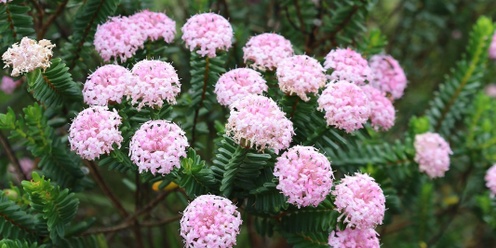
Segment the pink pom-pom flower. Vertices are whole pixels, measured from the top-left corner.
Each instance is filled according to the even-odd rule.
[[[216,93],[218,102],[224,106],[228,106],[237,100],[241,99],[250,94],[260,95],[264,92],[268,90],[268,87],[265,80],[260,73],[251,69],[247,68],[237,68],[229,71],[223,74],[216,83],[214,92]]]
[[[496,32],[495,32],[492,37],[491,43],[489,49],[489,58],[495,60],[496,58]]]
[[[169,63],[157,60],[142,60],[134,65],[132,69],[133,80],[127,87],[127,94],[131,99],[131,104],[138,104],[137,108],[140,109],[144,106],[156,107],[160,108],[164,104],[164,100],[169,104],[176,104],[176,97],[180,92],[181,85],[179,81],[179,78],[173,66]]]
[[[148,10],[144,10],[129,17],[129,19],[138,25],[143,33],[145,34],[147,39],[154,41],[159,39],[161,36],[165,42],[169,43],[173,42],[176,32],[176,23],[164,13],[154,12]]]
[[[272,148],[277,153],[281,150],[288,148],[291,142],[294,132],[292,122],[286,118],[284,112],[280,110],[276,103],[271,99],[263,96],[255,95],[249,95],[244,98],[230,105],[231,112],[226,125],[226,133],[232,136],[237,143],[243,146],[250,146],[262,150],[266,148]]]
[[[429,133],[419,134],[415,136],[414,145],[416,153],[414,159],[419,165],[419,170],[426,173],[430,178],[443,177],[445,172],[449,170],[450,162],[449,156],[452,152],[449,145],[440,135],[436,133]]]
[[[362,55],[353,50],[349,48],[345,49],[339,48],[330,51],[325,57],[324,66],[325,70],[332,69],[332,73],[327,77],[331,80],[345,80],[354,83],[358,85],[364,85],[370,78],[371,71],[369,66],[366,60],[362,56]]]
[[[81,157],[88,160],[93,160],[97,158],[101,155],[110,153],[113,149],[113,144],[116,144],[120,148],[123,138],[118,128],[121,123],[121,118],[115,110],[111,111],[110,112],[106,106],[92,106],[80,112],[73,121],[69,129],[69,134],[68,139],[70,144],[71,150],[76,152]]]
[[[385,93],[390,93],[394,99],[398,99],[402,97],[407,84],[407,80],[404,72],[402,68],[399,64],[397,60],[392,57],[388,55],[375,55],[370,58],[369,65],[372,72],[369,80],[371,85]]]
[[[197,53],[203,57],[207,56],[210,57],[216,57],[216,53],[218,50],[227,51],[232,46],[233,36],[233,30],[231,24],[223,17],[217,14],[211,13],[204,13],[195,15],[189,18],[182,28],[183,36],[182,34],[182,39],[185,43],[186,47],[193,51],[198,48]]]
[[[395,110],[393,105],[391,101],[386,97],[384,93],[373,87],[369,85],[364,85],[366,86],[362,86],[362,89],[366,94],[370,101],[371,113],[370,117],[371,123],[373,128],[377,130],[381,129],[384,130],[388,130],[394,125],[395,117]]]
[[[242,223],[241,215],[237,210],[235,205],[228,199],[223,197],[212,195],[201,195],[192,201],[186,208],[180,221],[180,235],[183,237],[186,247],[208,247],[229,248],[236,245],[236,237],[240,232],[240,227]]]
[[[14,91],[22,82],[21,80],[14,81],[14,79],[10,77],[6,76],[3,76],[1,82],[0,86],[0,90],[4,92],[6,94],[12,94]]]
[[[306,55],[296,55],[282,60],[278,65],[276,73],[280,88],[284,93],[291,94],[295,93],[303,100],[307,102],[310,98],[306,95],[310,93],[317,94],[319,89],[324,86],[327,80],[324,71],[325,71],[321,64],[315,59]]]
[[[382,223],[385,212],[385,197],[382,190],[372,177],[366,174],[356,173],[352,176],[345,176],[332,192],[335,197],[335,202],[336,210],[341,214],[340,219],[344,216],[343,222],[350,228],[360,229],[375,228],[375,226]]]
[[[134,56],[137,50],[144,47],[144,44],[147,38],[146,34],[138,23],[127,17],[113,17],[105,23],[98,26],[94,38],[94,45],[96,50],[100,55],[104,61],[108,62],[112,59],[117,60],[118,57],[123,62]]]
[[[149,171],[153,174],[169,174],[175,167],[180,168],[180,160],[182,157],[186,157],[186,149],[189,145],[184,131],[177,124],[164,120],[151,120],[144,123],[135,133],[130,141],[129,154],[131,159],[139,168],[139,172]]]
[[[244,62],[248,64],[251,68],[257,69],[261,71],[265,71],[267,70],[271,71],[276,69],[280,61],[288,57],[293,56],[294,52],[290,41],[286,39],[282,36],[277,34],[271,33],[264,33],[251,37],[243,48],[244,55],[243,56]]]
[[[349,133],[363,127],[370,115],[371,110],[370,107],[369,99],[360,87],[346,81],[338,81],[329,83],[318,99],[318,110],[325,111],[325,118],[328,124],[344,130]]]
[[[485,175],[486,187],[491,190],[491,195],[493,198],[496,194],[496,164],[493,165],[493,166],[488,169]]]
[[[378,234],[375,230],[371,228],[363,229],[355,229],[347,228],[340,231],[333,231],[330,233],[328,242],[331,248],[379,248],[380,244]]]
[[[109,101],[120,103],[126,92],[127,85],[131,83],[132,75],[130,71],[124,67],[118,65],[108,64],[99,68],[89,76],[85,84],[82,92],[83,94],[84,102],[89,105],[107,105]]]
[[[51,64],[50,60],[53,54],[52,49],[56,46],[49,41],[50,40],[43,39],[38,42],[34,40],[27,37],[23,37],[20,43],[15,43],[1,56],[5,64],[4,68],[11,67],[13,68],[11,75],[15,77],[27,72],[33,71],[38,68],[42,68],[44,70],[49,67]]]
[[[288,202],[299,207],[303,207],[312,205],[316,206],[322,202],[330,192],[334,176],[331,167],[329,160],[322,154],[317,151],[314,147],[306,146],[294,146],[282,154],[277,160],[274,170],[274,176],[278,177],[279,181],[277,189],[281,190],[284,195],[288,197]]]

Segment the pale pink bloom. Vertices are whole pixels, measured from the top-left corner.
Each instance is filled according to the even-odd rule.
[[[450,162],[449,156],[452,152],[449,145],[440,135],[436,133],[429,133],[420,134],[416,135],[414,143],[415,151],[416,153],[414,159],[419,165],[419,170],[426,173],[430,178],[443,177],[445,172],[449,170]]]
[[[398,99],[402,97],[405,89],[407,85],[407,80],[404,72],[398,61],[391,56],[387,55],[375,55],[370,58],[369,65],[372,72],[369,80],[371,85],[385,93],[391,94],[393,98]]]
[[[290,41],[286,39],[282,36],[277,34],[271,33],[264,33],[251,37],[243,48],[244,55],[243,56],[244,62],[248,64],[251,68],[257,69],[261,71],[265,71],[267,70],[272,71],[276,69],[280,61],[288,57],[293,56],[294,52]]]
[[[360,87],[352,83],[345,81],[338,81],[336,82],[330,82],[322,93],[318,99],[318,110],[325,112],[325,118],[328,124],[344,130],[349,133],[358,129],[362,128],[364,124],[370,116],[371,111],[369,99]]]
[[[153,12],[148,10],[144,10],[129,17],[129,19],[139,26],[142,32],[146,35],[147,39],[154,41],[159,39],[161,36],[165,42],[169,43],[173,42],[176,32],[176,23],[170,18],[165,14],[158,12]]]
[[[216,93],[218,102],[223,105],[228,106],[237,100],[241,99],[249,94],[253,94],[260,95],[268,90],[268,87],[265,80],[260,73],[251,69],[247,68],[238,68],[225,73],[220,77],[215,86],[214,92]]]
[[[496,98],[496,84],[492,83],[494,84],[490,84],[485,87],[485,91],[486,95],[487,95],[493,98]]]
[[[27,72],[33,71],[38,68],[42,68],[44,70],[49,67],[51,64],[50,60],[53,54],[52,50],[55,45],[48,40],[43,39],[38,42],[27,37],[23,37],[20,43],[15,43],[1,56],[5,64],[4,68],[11,67],[13,68],[11,75],[15,77]]]
[[[20,80],[14,81],[14,79],[10,77],[6,76],[3,76],[1,81],[0,90],[1,90],[6,94],[12,94],[17,87],[22,84],[22,81]]]
[[[7,3],[13,1],[11,0],[0,0],[0,3]]]
[[[185,43],[186,47],[191,51],[198,49],[196,52],[203,57],[207,56],[210,57],[216,57],[216,52],[220,50],[223,51],[227,51],[232,46],[233,38],[233,30],[231,24],[222,16],[212,13],[205,13],[201,14],[197,14],[189,18],[182,28],[183,36],[182,34],[182,39]]]
[[[231,112],[226,125],[226,133],[234,138],[237,143],[243,146],[247,146],[262,150],[266,148],[271,148],[277,153],[281,150],[288,148],[294,134],[293,125],[291,121],[285,117],[284,112],[280,110],[276,103],[271,99],[263,96],[255,95],[249,95],[244,98],[230,105]]]
[[[395,110],[393,105],[391,101],[386,97],[384,93],[373,87],[369,85],[364,85],[366,86],[362,86],[362,89],[366,94],[368,98],[371,109],[371,113],[370,118],[372,127],[376,130],[382,129],[383,130],[388,130],[394,125],[395,117]]]
[[[186,208],[180,221],[180,234],[183,238],[186,247],[225,248],[229,248],[236,245],[236,237],[240,232],[240,227],[242,223],[241,214],[237,211],[237,207],[228,199],[220,196],[210,195],[201,195],[192,201]]]
[[[90,105],[107,105],[109,101],[120,103],[126,91],[127,85],[131,83],[132,79],[132,74],[128,69],[119,65],[108,64],[99,68],[89,76],[85,84],[82,92],[83,94],[84,102]]]
[[[355,229],[347,228],[343,230],[332,231],[329,236],[329,242],[328,240],[329,245],[333,248],[379,248],[380,244],[378,234],[375,230],[371,228],[363,229]]]
[[[362,229],[373,228],[377,225],[382,223],[385,212],[385,197],[382,190],[372,177],[366,174],[359,173],[355,173],[354,176],[345,176],[332,192],[335,197],[335,202],[336,210],[342,215],[338,218],[341,219],[344,217],[343,223],[347,224],[348,228]]]
[[[298,95],[302,100],[307,101],[311,99],[306,95],[310,93],[315,95],[321,87],[325,87],[326,80],[325,71],[321,64],[315,59],[306,55],[297,55],[283,59],[278,65],[276,73],[280,89],[285,93]]]
[[[80,112],[73,121],[69,129],[69,134],[68,139],[70,144],[71,150],[75,152],[84,159],[93,160],[97,158],[101,155],[110,153],[113,149],[113,144],[116,144],[119,149],[123,138],[118,128],[121,123],[121,118],[115,110],[109,111],[107,106],[92,106]]]
[[[486,187],[490,189],[491,193],[491,197],[494,197],[496,194],[496,164],[492,165],[487,171],[485,175]]]
[[[94,39],[94,45],[96,50],[106,63],[112,59],[116,60],[120,58],[120,62],[124,62],[128,59],[134,56],[137,50],[144,47],[144,44],[147,38],[147,34],[141,28],[140,24],[127,17],[112,17],[105,23],[97,26],[97,28]]]
[[[131,159],[139,168],[139,172],[149,171],[153,174],[168,174],[175,168],[180,168],[180,159],[186,157],[186,149],[189,145],[185,133],[177,124],[164,120],[151,120],[146,122],[136,131],[131,140],[129,146],[129,154]]]
[[[144,106],[156,107],[161,108],[165,101],[169,104],[175,104],[177,95],[179,94],[181,85],[177,73],[171,64],[163,61],[155,60],[142,60],[134,65],[132,69],[133,81],[128,85],[126,94],[131,98],[131,104],[138,104],[137,108],[140,109]]]
[[[282,154],[277,160],[274,170],[274,176],[278,177],[279,181],[277,188],[288,198],[288,202],[299,207],[303,207],[312,205],[316,206],[322,202],[330,192],[334,176],[331,167],[329,160],[322,154],[317,151],[314,147],[308,146],[294,146]]]
[[[332,73],[327,77],[331,80],[343,80],[348,81],[354,83],[358,85],[364,85],[370,78],[371,71],[367,62],[359,53],[349,48],[346,49],[339,48],[332,50],[326,55],[324,65],[325,70],[332,69]]]
[[[491,42],[489,48],[489,58],[495,60],[496,58],[496,32],[495,32],[492,37]]]
[[[32,159],[25,157],[22,158],[18,160],[18,161],[21,168],[23,174],[26,175],[27,179],[30,180],[32,171],[35,169],[35,163]],[[8,168],[10,172],[15,175],[17,175],[15,177],[18,181],[22,181],[22,179],[18,173],[17,169],[11,164],[10,163]]]

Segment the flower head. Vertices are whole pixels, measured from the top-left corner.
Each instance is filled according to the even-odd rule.
[[[271,148],[277,153],[281,150],[289,147],[294,132],[292,122],[286,118],[284,112],[280,110],[276,103],[271,99],[263,96],[253,95],[249,95],[244,98],[233,103],[230,107],[230,116],[226,125],[226,133],[232,136],[237,143],[244,145],[247,140],[250,146],[260,149]]]
[[[13,1],[11,0],[0,0],[0,3],[7,3]]]
[[[373,228],[377,225],[382,223],[385,212],[385,197],[382,190],[372,177],[366,174],[356,173],[352,176],[345,176],[332,192],[335,197],[335,201],[334,203],[338,211],[342,214],[340,218],[344,217],[344,222],[348,228],[362,229]]]
[[[379,248],[380,244],[378,234],[375,230],[371,228],[363,229],[356,229],[346,228],[345,230],[337,231],[332,231],[329,236],[329,245],[334,248]]]
[[[493,98],[496,98],[496,84],[492,83],[492,84],[487,85],[484,90],[486,95],[487,95]]]
[[[186,149],[189,145],[184,131],[177,125],[165,120],[152,120],[144,123],[134,134],[130,142],[129,154],[131,159],[139,168],[140,173],[144,171],[149,171],[153,174],[159,173],[162,174],[168,174],[175,168],[173,167],[180,168],[180,158],[186,157]]]
[[[275,70],[277,67],[279,62],[285,58],[292,56],[294,54],[292,46],[289,40],[280,35],[272,33],[264,33],[251,37],[243,48],[244,53],[243,58],[245,63],[249,64],[250,67],[263,71],[270,70]]]
[[[396,99],[401,98],[405,89],[407,84],[407,80],[405,74],[403,70],[397,61],[392,57],[388,55],[375,55],[370,58],[369,65],[372,72],[369,80],[371,85],[385,93],[390,93],[392,97]]]
[[[443,177],[445,172],[449,170],[450,162],[449,156],[452,152],[449,145],[440,135],[436,133],[429,133],[420,134],[416,135],[415,138],[414,145],[416,153],[414,159],[419,165],[419,170],[426,173],[430,178]]]
[[[284,93],[292,94],[294,93],[299,96],[302,100],[306,101],[310,100],[307,94],[311,93],[317,94],[319,89],[325,85],[327,79],[324,73],[325,70],[317,60],[306,55],[297,55],[283,59],[279,64],[276,73],[279,84],[279,86]]]
[[[182,38],[185,43],[186,47],[190,49],[190,52],[198,48],[197,53],[202,56],[215,57],[217,50],[222,50],[227,51],[232,46],[233,36],[233,30],[231,24],[223,17],[217,14],[211,13],[205,13],[201,14],[197,14],[189,18],[181,29],[183,33]]]
[[[313,147],[305,146],[294,146],[282,154],[277,160],[274,170],[274,176],[279,177],[279,183],[276,188],[281,190],[284,195],[288,197],[288,202],[299,207],[303,207],[311,205],[316,206],[325,199],[331,189],[334,176],[331,169],[331,165],[327,158]]]
[[[489,49],[489,58],[494,60],[495,58],[496,60],[496,32],[495,32],[492,37],[491,43]]]
[[[201,195],[193,200],[186,208],[180,221],[180,233],[184,240],[186,247],[208,247],[229,248],[236,245],[236,237],[240,232],[240,226],[242,223],[241,214],[236,210],[236,206],[228,199],[220,196],[212,195]]]
[[[266,91],[267,91],[268,87],[265,80],[260,73],[251,69],[247,68],[237,68],[239,69],[234,69],[227,72],[220,77],[215,86],[215,94],[216,92],[218,102],[223,105],[228,106],[237,100],[241,99],[247,95],[251,94],[255,94],[259,95]]]
[[[21,80],[14,81],[14,79],[10,77],[6,76],[3,76],[1,82],[0,86],[0,90],[4,92],[6,94],[12,94],[14,91],[22,82]]]
[[[141,29],[141,25],[135,21],[127,17],[113,17],[103,24],[98,25],[94,38],[94,47],[106,63],[112,59],[117,60],[118,57],[123,62],[129,58],[133,57],[138,49],[143,47],[148,35]]]
[[[42,68],[44,70],[49,67],[51,63],[50,60],[53,54],[52,49],[56,46],[49,41],[50,40],[43,39],[38,42],[27,37],[23,37],[20,43],[15,43],[1,56],[5,64],[4,68],[9,67],[13,68],[11,75],[15,77],[20,75],[24,73],[32,71],[38,68]]]
[[[161,36],[165,42],[169,43],[173,42],[176,32],[176,25],[175,21],[168,17],[166,14],[158,12],[153,12],[148,10],[144,10],[129,17],[129,19],[139,26],[141,31],[145,34],[147,39],[154,41],[159,39]]]
[[[132,77],[131,72],[127,69],[119,65],[108,64],[99,68],[89,76],[85,84],[82,92],[83,94],[84,102],[90,105],[107,105],[109,101],[120,103],[126,91],[127,85],[131,83]]]
[[[349,48],[345,49],[340,48],[332,50],[326,55],[324,65],[324,69],[332,69],[332,73],[328,76],[330,80],[345,80],[354,83],[358,85],[364,85],[366,81],[370,79],[370,75],[371,71],[366,60],[360,54],[353,50]]]
[[[491,193],[491,195],[493,198],[496,194],[496,164],[493,165],[493,166],[488,169],[485,175],[486,187],[490,189]]]
[[[92,106],[80,112],[73,121],[70,127],[68,139],[70,144],[71,150],[75,151],[81,157],[88,160],[93,160],[106,153],[110,153],[113,149],[113,144],[116,144],[120,148],[123,138],[118,128],[121,123],[121,118],[115,110],[111,111],[110,112],[106,106]]]
[[[394,125],[395,117],[395,110],[393,105],[391,101],[386,97],[384,93],[373,87],[369,85],[364,85],[366,86],[362,86],[362,89],[366,94],[369,100],[371,109],[371,113],[370,117],[371,123],[373,128],[377,130],[381,129],[386,130],[390,129]]]
[[[328,125],[332,125],[347,132],[351,132],[363,127],[363,125],[369,117],[371,112],[370,107],[369,99],[360,87],[354,84],[344,81],[338,81],[329,83],[318,99],[318,109],[325,112],[325,116]]]
[[[127,94],[131,99],[132,104],[138,104],[138,109],[139,109],[146,105],[152,107],[162,107],[164,100],[170,104],[176,104],[176,97],[180,92],[180,85],[179,78],[173,66],[169,63],[157,60],[142,60],[134,65],[132,69],[132,73],[134,77],[132,83],[128,85]]]

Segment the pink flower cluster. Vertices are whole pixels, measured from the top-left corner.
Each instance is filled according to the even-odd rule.
[[[144,123],[135,133],[130,141],[129,154],[131,159],[139,168],[139,172],[148,171],[155,175],[156,173],[163,174],[168,174],[175,168],[180,168],[180,158],[186,157],[186,149],[189,145],[184,131],[177,125],[165,120],[151,120]]]
[[[377,130],[381,129],[386,130],[390,129],[394,125],[395,117],[395,110],[393,105],[391,101],[386,97],[384,93],[373,87],[369,85],[364,85],[366,86],[362,86],[362,90],[365,92],[368,98],[371,109],[371,113],[370,118],[372,127]]]
[[[114,61],[118,58],[123,62],[132,57],[138,49],[142,48],[147,39],[156,40],[161,36],[168,43],[172,42],[175,35],[175,22],[164,14],[160,13],[152,12],[146,10],[129,17],[112,17],[105,23],[98,26],[95,34],[94,41],[95,48],[105,62],[109,62],[113,57]]]
[[[132,76],[130,71],[126,68],[118,65],[108,64],[99,68],[89,76],[85,84],[82,92],[83,94],[84,102],[89,105],[99,105],[103,106],[108,104],[109,101],[120,103],[126,92],[127,86],[132,82]]]
[[[336,82],[330,82],[322,93],[318,99],[318,110],[325,111],[325,118],[328,125],[332,125],[349,133],[363,127],[363,125],[367,120],[371,113],[369,99],[360,87],[346,81],[338,81]]]
[[[170,104],[176,104],[176,97],[180,92],[181,85],[179,81],[179,78],[173,66],[169,63],[157,60],[142,60],[134,65],[132,69],[133,80],[128,85],[126,94],[131,98],[131,104],[138,104],[137,108],[140,109],[144,106],[157,107],[161,108],[165,101]]]
[[[388,55],[375,55],[370,58],[369,65],[372,72],[369,80],[371,85],[385,93],[390,93],[394,99],[398,99],[402,97],[407,84],[407,80],[404,72],[397,60],[392,57]]]
[[[106,153],[110,153],[113,149],[113,144],[116,144],[120,148],[123,138],[118,128],[121,123],[121,118],[115,110],[111,111],[110,112],[106,106],[93,106],[82,111],[77,115],[70,127],[68,139],[70,144],[71,150],[75,151],[81,157],[88,160],[93,160]]]
[[[224,106],[228,106],[237,100],[241,99],[250,94],[260,95],[264,92],[268,90],[266,82],[259,72],[253,70],[248,68],[238,68],[225,73],[220,77],[215,86],[214,92],[216,93],[218,102]]]
[[[296,93],[302,100],[307,101],[310,99],[307,95],[309,93],[317,94],[319,89],[324,86],[327,80],[324,71],[325,71],[321,64],[315,59],[306,55],[297,55],[283,59],[278,65],[276,73],[280,88],[284,93],[291,94]]]
[[[183,36],[182,34],[182,39],[185,43],[186,47],[193,51],[198,48],[197,53],[202,56],[215,57],[217,50],[227,51],[232,46],[233,38],[233,30],[231,24],[223,17],[217,14],[211,13],[204,13],[195,15],[189,18],[182,28]]]
[[[415,136],[414,145],[416,153],[414,159],[419,165],[419,170],[426,173],[430,178],[443,177],[445,172],[449,170],[450,162],[449,156],[452,152],[449,145],[440,135],[436,133],[429,133],[419,134]]]
[[[279,62],[286,58],[291,56],[294,54],[292,46],[289,40],[280,35],[272,33],[264,33],[251,37],[243,48],[244,55],[243,56],[244,62],[248,64],[251,67],[258,70],[263,71],[269,70],[270,71],[275,70],[277,67]]]
[[[53,54],[52,49],[56,46],[49,41],[50,40],[43,39],[38,42],[27,37],[23,37],[20,43],[15,43],[1,56],[5,64],[4,68],[9,67],[13,68],[11,75],[15,77],[20,75],[24,73],[32,71],[38,68],[42,68],[44,70],[49,67],[51,64],[50,60]]]
[[[240,232],[240,226],[242,223],[241,214],[236,210],[236,206],[228,199],[223,197],[212,195],[201,195],[192,201],[186,208],[180,221],[180,233],[184,240],[186,247],[208,247],[229,248],[236,245],[236,237]]]
[[[128,18],[139,26],[141,30],[145,34],[146,38],[155,41],[162,37],[164,41],[168,43],[172,43],[174,39],[176,32],[176,23],[170,18],[165,14],[158,12],[154,12],[147,10],[143,10],[143,11],[136,13]]]
[[[0,0],[0,3],[7,3],[13,1],[11,0]]]
[[[489,58],[494,60],[495,58],[496,60],[496,31],[493,35],[489,49]]]
[[[339,48],[338,49],[332,50],[326,55],[324,65],[325,70],[332,69],[332,73],[327,77],[331,80],[343,80],[348,81],[354,83],[358,85],[364,85],[366,81],[370,79],[371,70],[366,60],[362,56],[362,55],[353,50],[349,48],[345,49]]]
[[[280,110],[276,103],[271,99],[263,96],[253,95],[249,95],[244,98],[233,103],[230,107],[231,111],[226,126],[226,133],[232,136],[237,143],[243,146],[250,146],[262,150],[266,148],[272,148],[277,153],[281,150],[288,148],[291,142],[294,132],[292,122],[286,118],[284,112]]]
[[[332,231],[329,237],[329,241],[328,242],[331,247],[336,248],[379,248],[380,244],[378,234],[375,230],[371,228],[363,229],[356,229],[346,228],[345,230],[337,231]]]
[[[331,190],[333,179],[334,178],[330,163],[327,158],[313,147],[305,146],[294,146],[282,154],[277,160],[274,170],[274,176],[278,177],[279,181],[277,188],[288,198],[288,202],[299,207],[303,207],[312,205],[316,206],[324,200]]]
[[[4,92],[6,94],[12,94],[14,91],[22,82],[21,80],[14,81],[14,79],[10,77],[6,76],[3,76],[1,82],[0,86],[0,90]]]
[[[344,217],[344,221],[348,228],[362,229],[375,228],[375,226],[382,223],[385,212],[385,197],[382,190],[372,177],[366,174],[356,173],[352,176],[345,176],[332,192],[335,197],[335,201],[334,203],[338,212],[342,214],[339,218]]]
[[[486,187],[491,190],[491,195],[493,198],[496,194],[496,164],[492,165],[487,171],[485,175]]]

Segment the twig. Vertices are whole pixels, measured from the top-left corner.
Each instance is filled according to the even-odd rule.
[[[104,234],[107,233],[113,233],[130,228],[130,227],[134,226],[134,222],[125,222],[118,225],[110,227],[100,228],[86,232],[82,235]],[[141,226],[151,227],[158,226],[166,224],[171,223],[180,219],[182,217],[180,216],[175,216],[173,217],[153,222],[145,222],[141,223]]]
[[[199,115],[200,110],[203,106],[203,102],[206,96],[209,74],[209,57],[206,57],[205,60],[206,65],[205,66],[204,80],[203,81],[204,85],[203,86],[201,99],[198,108],[196,109],[193,122],[192,133],[191,147],[194,148],[195,144],[196,127]]]
[[[111,201],[114,206],[122,217],[128,217],[129,215],[115,195],[112,193],[110,189],[101,176],[95,163],[92,161],[83,160],[85,164],[90,170],[90,172],[98,185],[103,192]]]
[[[141,225],[144,226],[149,227],[160,226],[162,225],[171,223],[181,219],[182,216],[180,215],[161,220],[152,222],[151,221],[147,222],[142,222]]]
[[[40,29],[39,33],[37,35],[38,40],[43,38],[47,31],[49,27],[62,12],[67,4],[68,2],[68,0],[66,0],[60,4],[55,11],[49,18],[42,26]]]
[[[16,156],[15,156],[11,146],[10,145],[10,144],[4,135],[0,131],[0,142],[2,145],[5,151],[7,156],[11,162],[14,166],[20,176],[21,176],[22,180],[28,180],[27,176],[22,169],[22,168]]]
[[[141,196],[141,188],[140,175],[138,171],[136,171],[135,174],[135,182],[136,186],[135,199],[135,212],[139,212],[140,208]],[[134,231],[136,239],[136,247],[143,247],[143,241],[140,228],[140,223],[137,218],[134,218]]]

